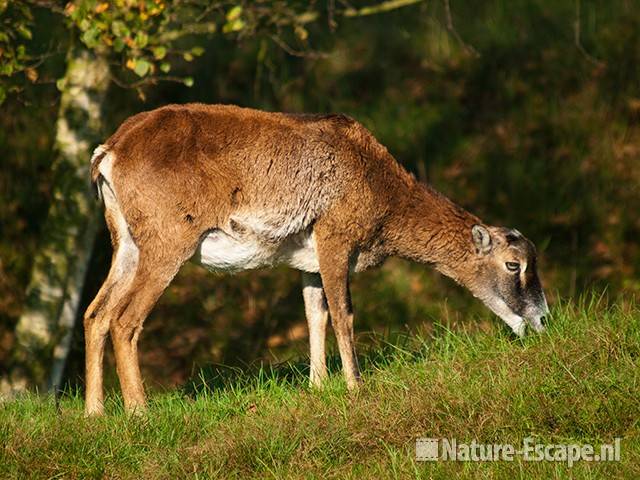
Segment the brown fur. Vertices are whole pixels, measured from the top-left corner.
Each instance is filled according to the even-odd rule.
[[[238,212],[264,212],[274,242],[309,228],[314,232],[322,283],[348,384],[354,387],[359,376],[353,341],[353,323],[348,282],[350,267],[358,271],[376,265],[392,255],[430,264],[471,289],[480,298],[484,291],[486,257],[479,254],[470,230],[481,221],[429,187],[417,182],[361,124],[343,115],[295,115],[265,112],[231,106],[193,104],[169,106],[132,116],[105,142],[103,154],[96,155],[91,172],[93,181],[100,181],[100,165],[107,152],[113,157],[111,184],[139,254],[138,266],[125,283],[108,279],[84,317],[87,334],[87,413],[102,412],[101,369],[104,338],[107,328],[111,331],[126,408],[131,409],[144,405],[144,393],[137,360],[136,343],[145,317],[183,263],[191,257],[205,233],[217,228],[242,229],[230,216]],[[116,230],[107,211],[114,249],[119,245]]]

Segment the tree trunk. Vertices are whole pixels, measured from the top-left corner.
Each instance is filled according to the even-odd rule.
[[[24,390],[30,387],[55,389],[60,383],[70,346],[86,272],[97,230],[97,214],[89,180],[89,162],[91,149],[101,140],[103,127],[102,108],[109,82],[109,68],[105,57],[78,48],[72,50],[68,57],[66,73],[61,85],[62,91],[56,129],[57,158],[54,164],[54,187],[49,213],[42,230],[40,245],[34,260],[34,265],[23,313],[16,327],[16,344],[10,376],[0,384],[0,394]]]

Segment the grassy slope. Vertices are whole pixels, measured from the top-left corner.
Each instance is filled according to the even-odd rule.
[[[79,396],[63,397],[58,414],[53,400],[32,397],[0,406],[0,478],[46,477],[167,478],[257,477],[450,478],[453,473],[468,478],[640,478],[640,377],[637,363],[640,352],[640,311],[631,305],[606,308],[593,304],[557,306],[549,333],[519,341],[511,338],[497,326],[492,333],[457,334],[440,328],[427,340],[410,339],[402,348],[387,346],[384,354],[370,356],[363,387],[355,394],[346,393],[338,374],[333,376],[323,392],[308,390],[301,374],[287,377],[266,371],[215,390],[202,390],[189,398],[177,392],[154,395],[147,415],[134,419],[123,414],[117,397],[111,397],[106,418],[83,419]],[[512,442],[519,446],[523,438],[531,435],[546,443],[609,443],[617,436],[623,437],[621,463],[578,463],[570,470],[561,463],[503,462],[478,464],[455,462],[415,463],[414,454],[415,437],[455,437],[459,441]]]

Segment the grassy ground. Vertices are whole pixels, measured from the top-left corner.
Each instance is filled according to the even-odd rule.
[[[219,378],[216,387],[195,384],[185,390],[152,395],[148,414],[132,418],[123,413],[118,395],[110,395],[105,418],[83,419],[80,395],[64,395],[57,406],[53,398],[28,397],[0,406],[0,478],[217,478],[221,477],[314,478],[453,478],[640,478],[640,369],[640,311],[633,303],[604,306],[605,302],[587,301],[555,307],[552,327],[543,335],[517,340],[496,324],[490,333],[453,332],[444,327],[436,328],[428,338],[399,339],[371,350],[364,358],[364,386],[356,393],[347,393],[339,375],[333,375],[323,392],[307,389],[303,372],[290,365],[231,378]],[[420,436],[455,438],[460,442],[514,443],[518,448],[529,435],[544,443],[608,443],[621,436],[621,461],[617,462],[579,462],[571,468],[560,462],[415,462],[415,439]]]

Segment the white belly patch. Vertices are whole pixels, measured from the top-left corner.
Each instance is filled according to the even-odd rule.
[[[205,236],[196,250],[194,260],[210,270],[224,272],[233,272],[285,264],[297,269],[313,273],[319,272],[319,267],[313,232],[309,230],[292,235],[280,241],[275,241],[250,233],[237,234],[233,232],[229,233],[221,229],[215,229]]]

